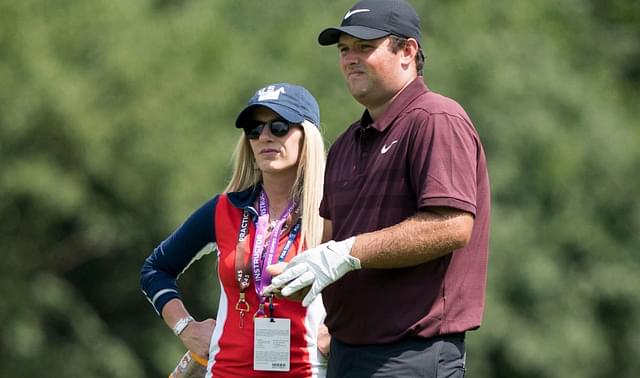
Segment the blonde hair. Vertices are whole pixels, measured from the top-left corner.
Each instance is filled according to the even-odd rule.
[[[299,158],[295,183],[290,191],[290,199],[296,202],[301,213],[301,245],[311,248],[321,243],[323,228],[323,220],[319,214],[319,208],[322,197],[325,165],[325,152],[323,139],[317,126],[305,119],[301,124],[304,132],[303,146]],[[233,175],[223,193],[235,192],[245,190],[262,182],[262,174],[256,162],[248,140],[245,136],[241,135],[234,151],[234,162]]]

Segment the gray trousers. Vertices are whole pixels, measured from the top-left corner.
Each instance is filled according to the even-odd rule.
[[[378,345],[352,345],[341,342],[334,338],[331,339],[330,353],[327,378],[386,378],[390,377],[397,378],[409,377],[414,378],[463,378],[465,373],[465,337],[464,333],[428,338],[409,337],[394,343]]]

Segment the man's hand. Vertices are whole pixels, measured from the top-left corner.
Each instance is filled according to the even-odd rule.
[[[306,307],[312,303],[315,298],[325,287],[334,282],[350,271],[361,268],[360,260],[350,255],[351,249],[355,241],[355,236],[339,242],[331,241],[321,244],[314,248],[306,251],[297,256],[290,261],[280,275],[273,278],[271,285],[264,289],[263,295],[275,294],[279,292],[282,296],[289,297],[294,293],[310,285],[309,293],[304,297],[302,305]]]
[[[277,289],[271,292],[277,298],[281,299],[285,299],[298,302],[301,302],[309,291],[312,286],[308,286],[301,289],[294,293],[293,293],[286,297],[281,294],[280,289]],[[270,265],[267,268],[267,270],[272,277],[277,276],[283,272],[287,265],[284,261],[276,264]]]
[[[331,337],[329,333],[328,328],[323,324],[319,325],[318,333],[317,344],[319,352],[325,359],[329,359]]]

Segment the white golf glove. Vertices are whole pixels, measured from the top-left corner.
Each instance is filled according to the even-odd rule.
[[[291,260],[281,274],[273,278],[271,284],[263,290],[263,295],[273,294],[281,288],[280,295],[288,296],[306,287],[311,285],[311,289],[303,299],[302,305],[306,307],[312,303],[315,298],[325,287],[334,282],[350,271],[361,269],[360,260],[350,255],[351,249],[355,241],[355,236],[345,240],[337,242],[333,240],[319,245],[302,253]]]

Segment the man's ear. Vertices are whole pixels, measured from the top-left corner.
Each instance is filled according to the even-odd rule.
[[[415,61],[415,57],[419,50],[419,45],[417,41],[413,38],[408,38],[403,49],[401,50],[402,56],[402,64],[409,64]]]

